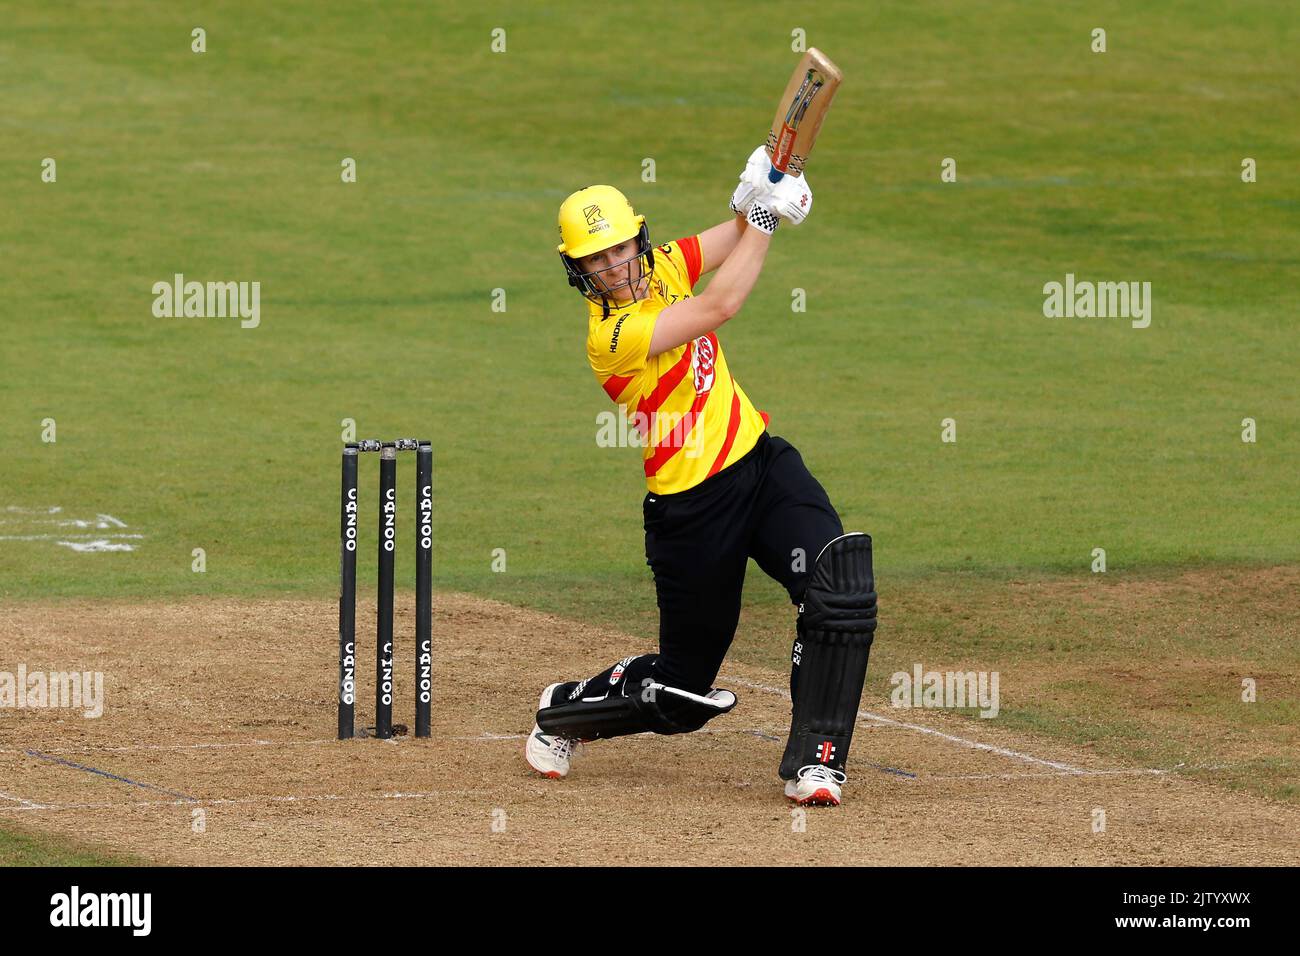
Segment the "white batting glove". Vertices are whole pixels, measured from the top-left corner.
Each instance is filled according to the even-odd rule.
[[[769,190],[756,196],[753,201],[755,205],[761,205],[777,216],[793,225],[798,225],[804,221],[811,210],[813,202],[812,191],[804,176],[787,173],[779,182],[771,186]]]
[[[735,214],[747,214],[756,197],[773,187],[768,178],[771,163],[764,146],[760,146],[753,151],[739,177],[740,182],[732,194],[730,208]]]

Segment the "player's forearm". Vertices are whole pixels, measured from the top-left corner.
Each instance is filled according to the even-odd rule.
[[[745,231],[746,223],[744,214],[738,214],[731,219],[722,222],[702,232],[699,237],[703,260],[701,272],[708,273],[716,271],[728,258]]]
[[[703,294],[715,303],[727,319],[739,312],[752,290],[762,269],[772,236],[756,228],[745,228],[736,245]]]
[[[761,270],[770,240],[770,235],[757,228],[747,228],[727,260],[715,275],[706,289],[698,296],[676,302],[663,310],[655,324],[647,355],[653,357],[715,330],[738,312],[752,289]]]

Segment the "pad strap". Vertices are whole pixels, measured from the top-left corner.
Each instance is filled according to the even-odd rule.
[[[729,690],[712,690],[706,695],[699,695],[644,678],[640,687],[627,688],[629,696],[614,694],[598,699],[581,699],[567,702],[538,710],[536,719],[538,726],[548,733],[573,739],[586,740],[605,739],[648,731],[666,735],[690,732],[699,729],[709,720],[734,708],[738,698]]]

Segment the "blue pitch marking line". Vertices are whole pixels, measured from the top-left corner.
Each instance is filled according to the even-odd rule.
[[[915,773],[875,763],[867,762],[867,765],[885,772],[908,778],[916,779],[919,776]]]
[[[89,766],[80,764],[35,750],[29,749],[24,752],[30,756],[101,776],[139,788],[162,793],[190,802],[198,802],[198,798],[172,790],[132,780],[128,778]]]

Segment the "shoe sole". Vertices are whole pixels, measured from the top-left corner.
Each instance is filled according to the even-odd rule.
[[[840,801],[831,792],[825,789],[819,789],[807,797],[801,799],[793,796],[787,796],[787,799],[791,802],[801,806],[840,806]]]
[[[558,771],[550,770],[543,770],[532,763],[528,751],[526,742],[524,752],[525,761],[530,769],[541,776],[550,779],[563,779],[564,775]]]

